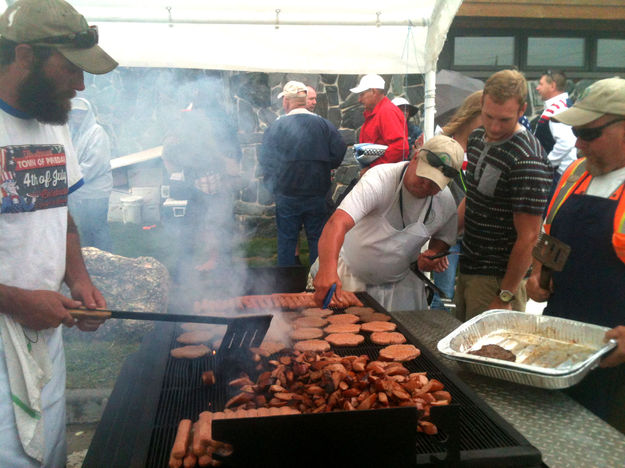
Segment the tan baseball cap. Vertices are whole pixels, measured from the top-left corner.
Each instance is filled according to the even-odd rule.
[[[418,152],[419,159],[416,171],[417,176],[428,178],[437,184],[441,190],[445,188],[452,178],[445,175],[444,172],[454,172],[443,167],[444,166],[453,169],[456,173],[461,170],[464,158],[464,151],[461,145],[453,139],[444,135],[437,135],[426,142]]]
[[[76,66],[89,73],[96,74],[108,73],[119,64],[98,45],[97,28],[89,26],[85,18],[68,3],[63,0],[18,0],[6,9],[0,18],[0,36],[20,44],[24,43],[50,47],[55,49]]]
[[[625,115],[625,79],[615,77],[597,81],[585,89],[582,93],[580,97],[571,108],[558,114],[551,119],[564,123],[571,126],[581,126],[591,122],[601,117],[606,114]]]
[[[290,81],[285,84],[282,92],[278,94],[278,98],[285,97],[289,98],[296,97],[301,93],[307,94],[308,89],[303,83],[296,81]]]

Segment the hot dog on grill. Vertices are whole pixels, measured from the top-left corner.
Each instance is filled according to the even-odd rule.
[[[192,421],[189,419],[184,419],[180,421],[174,443],[172,448],[171,455],[173,458],[182,459],[186,455],[191,433]]]

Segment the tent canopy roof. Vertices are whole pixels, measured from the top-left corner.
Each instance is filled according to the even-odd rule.
[[[125,0],[69,0],[85,16],[90,24],[97,24],[100,30],[100,44],[123,66],[192,68],[276,72],[361,74],[366,73],[394,74],[421,73],[435,70],[437,59],[461,0],[326,0],[304,1],[231,0],[224,2],[208,2],[204,0],[180,0],[169,3],[156,0],[142,0],[139,6]]]

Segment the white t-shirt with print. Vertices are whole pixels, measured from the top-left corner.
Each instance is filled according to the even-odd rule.
[[[67,219],[67,196],[69,191],[81,185],[82,178],[67,126],[44,125],[33,119],[24,119],[0,110],[0,191],[2,195],[2,208],[0,212],[0,257],[3,265],[0,269],[0,283],[27,289],[59,290],[65,271]]]
[[[64,277],[66,261],[67,208],[67,194],[82,185],[82,178],[67,126],[44,125],[33,119],[23,118],[19,112],[0,101],[0,192],[2,204],[0,210],[0,284],[29,289],[59,290]],[[52,378],[42,389],[41,400],[45,442],[44,453],[44,466],[63,466],[66,460],[65,431],[65,361],[60,327],[39,331],[35,336],[46,342],[52,366]],[[41,464],[26,456],[18,437],[11,400],[2,398],[0,402],[0,415],[5,423],[0,439],[3,449],[3,460],[10,466],[36,467]],[[3,343],[0,338],[0,387],[3,395],[9,395],[10,389]]]

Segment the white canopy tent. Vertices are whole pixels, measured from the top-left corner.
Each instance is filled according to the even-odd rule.
[[[433,133],[434,97],[436,64],[449,28],[462,0],[232,0],[226,1],[206,0],[141,0],[135,3],[124,0],[68,0],[86,17],[90,24],[97,24],[100,30],[100,44],[124,67],[167,67],[274,72],[358,74],[370,73],[387,74],[425,74],[425,133],[428,138]]]

